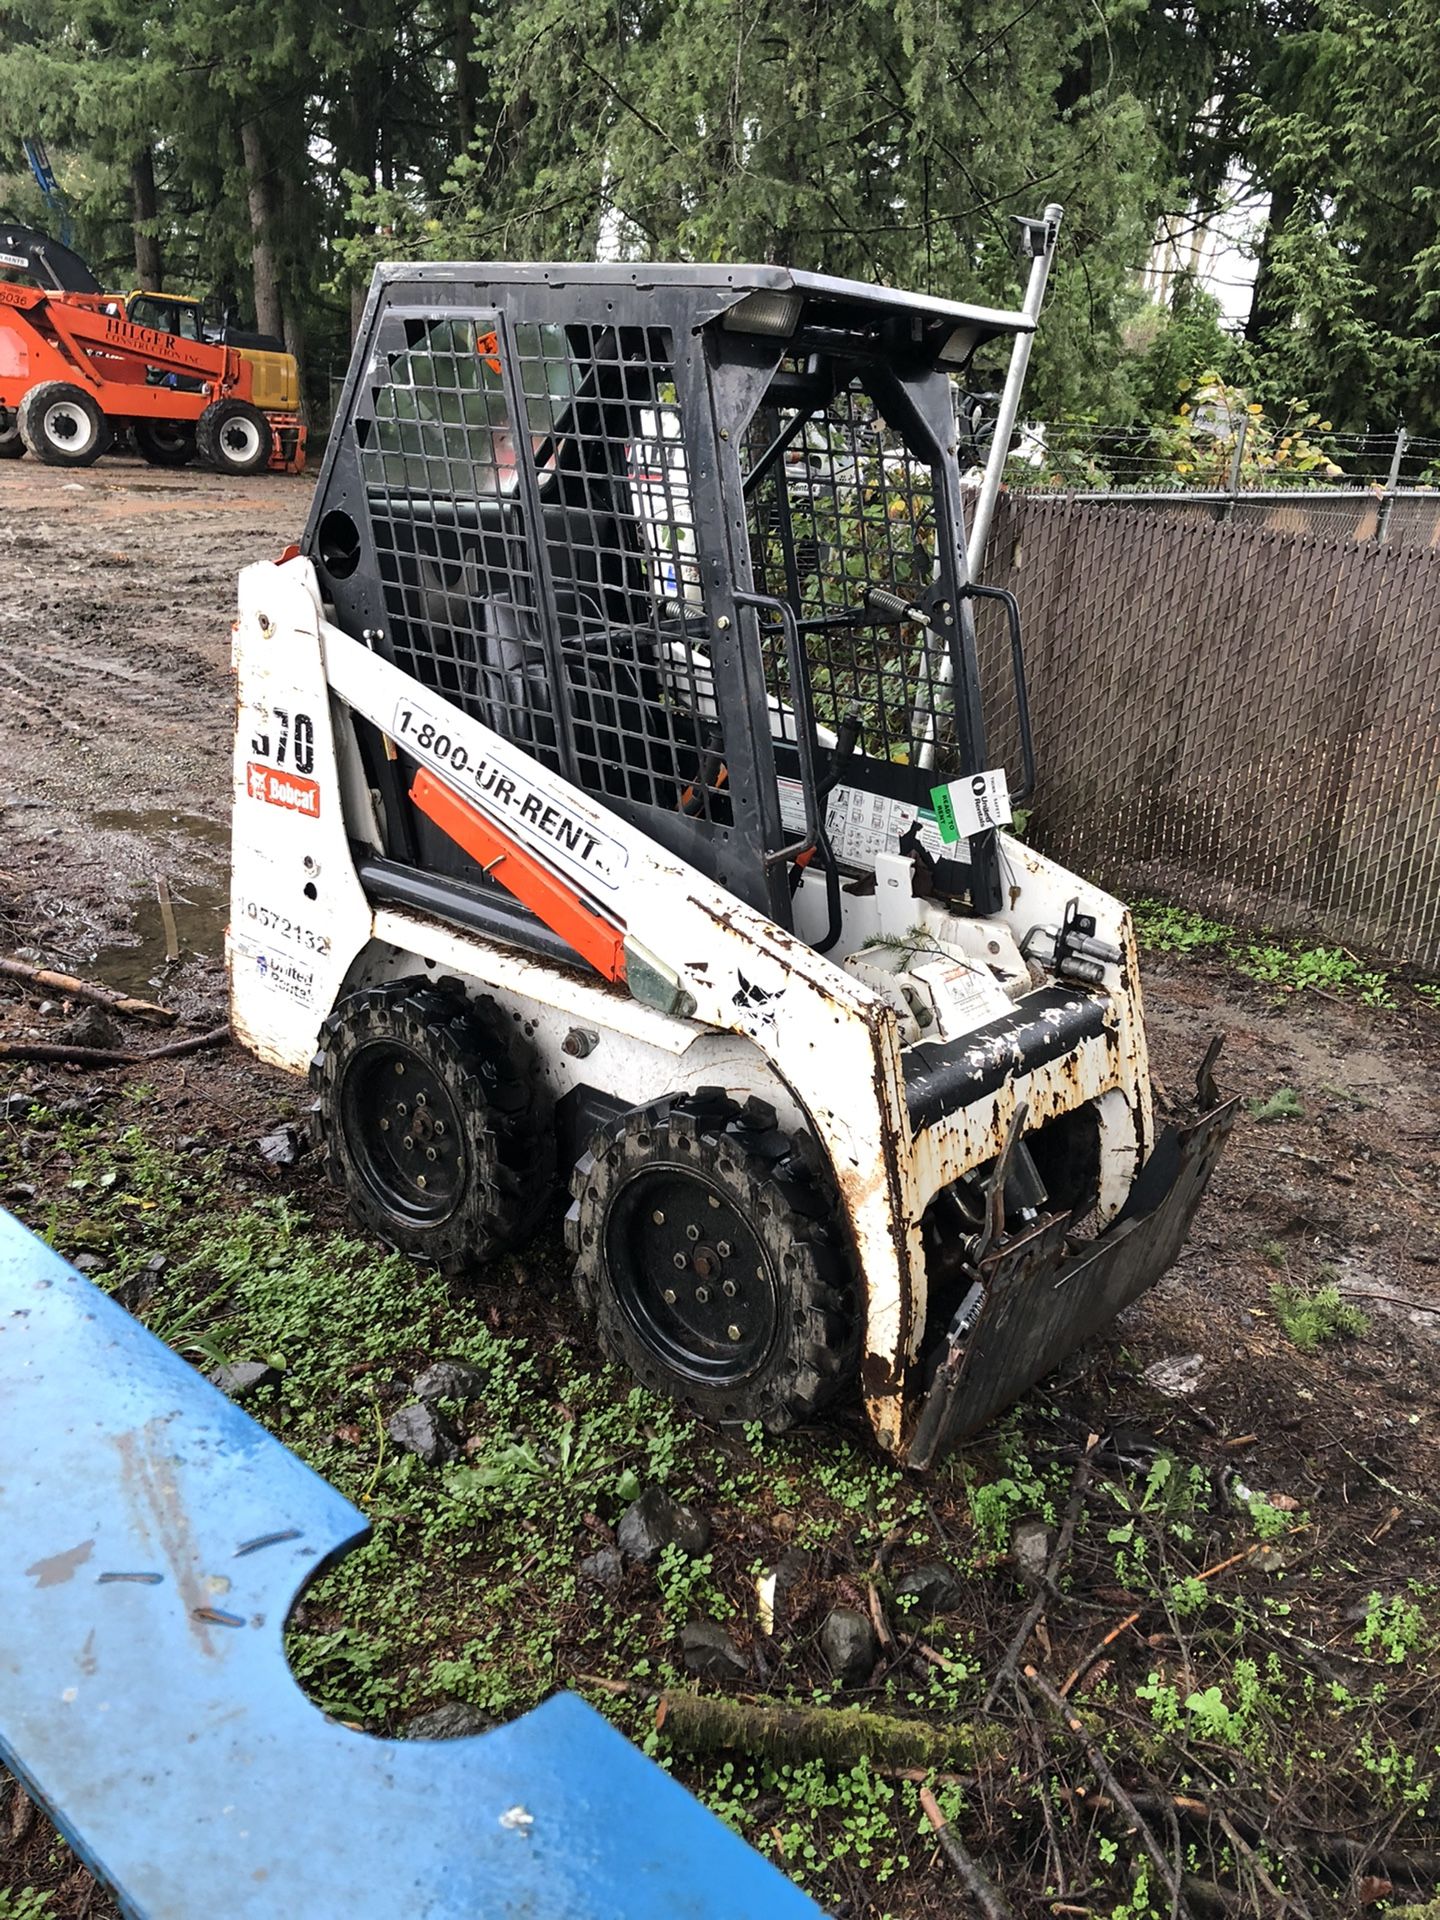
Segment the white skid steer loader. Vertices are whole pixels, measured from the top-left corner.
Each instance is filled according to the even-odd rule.
[[[383,267],[377,273],[301,548],[241,576],[230,963],[235,1031],[260,1058],[309,1075],[328,1166],[361,1222],[399,1249],[458,1273],[528,1234],[566,1181],[576,1292],[605,1352],[709,1421],[786,1427],[858,1387],[881,1446],[918,1468],[1005,1406],[1146,1289],[1175,1258],[1231,1121],[1204,1071],[1196,1121],[1154,1136],[1134,939],[1125,907],[1004,832],[1016,794],[986,747],[974,602],[1003,598],[1011,629],[1003,705],[1022,789],[1032,762],[1014,603],[974,584],[963,537],[954,383],[981,344],[1009,336],[1013,359],[980,511],[993,502],[1059,211],[1046,210],[1024,310],[994,311],[776,267],[482,264]]]

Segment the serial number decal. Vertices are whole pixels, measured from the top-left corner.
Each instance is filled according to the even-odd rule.
[[[326,955],[332,950],[329,936],[304,926],[301,922],[254,901],[241,901],[237,903],[239,913],[250,923],[261,930],[277,934],[307,951],[320,956]]]
[[[491,750],[474,751],[442,722],[406,698],[397,703],[391,734],[413,755],[449,777],[452,785],[481,804],[484,811],[517,833],[517,837],[551,855],[581,881],[616,890],[628,860],[626,849],[588,821],[571,813],[566,806],[536,787],[521,766],[503,760]]]

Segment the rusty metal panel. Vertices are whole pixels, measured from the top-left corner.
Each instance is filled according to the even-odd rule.
[[[1110,1228],[1083,1250],[1066,1256],[1067,1218],[1050,1217],[1010,1242],[985,1275],[987,1298],[971,1330],[945,1353],[924,1403],[908,1453],[909,1466],[926,1469],[948,1445],[983,1426],[1153,1285],[1174,1262],[1235,1117],[1236,1101],[1229,1101],[1187,1127],[1166,1129],[1133,1189],[1130,1200]]]
[[[297,1914],[468,1920],[801,1920],[819,1909],[576,1696],[560,1694],[520,1720],[482,1736],[446,1742],[378,1740],[331,1721],[299,1692],[284,1657],[283,1622],[306,1581],[366,1536],[366,1521],[344,1498],[57,1255],[0,1211],[0,1756],[134,1920],[190,1920],[217,1907],[235,1920],[286,1920]]]

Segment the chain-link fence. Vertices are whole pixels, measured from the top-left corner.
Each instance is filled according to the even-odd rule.
[[[1398,430],[1381,434],[1326,431],[1299,425],[1289,434],[1270,422],[1252,423],[1243,410],[1233,422],[1201,436],[1178,432],[1174,426],[1114,425],[1063,419],[1021,429],[1004,477],[1011,490],[1046,497],[1077,497],[1091,503],[1160,509],[1294,533],[1317,533],[1337,538],[1425,545],[1440,544],[1440,439]]]
[[[1011,494],[1000,502],[985,572],[988,580],[1020,598],[1040,777],[1031,837],[1065,864],[1130,897],[1156,892],[1220,916],[1363,947],[1392,961],[1440,971],[1440,550],[1347,540],[1094,502]],[[1002,633],[982,618],[992,761],[1016,759],[1014,706]]]

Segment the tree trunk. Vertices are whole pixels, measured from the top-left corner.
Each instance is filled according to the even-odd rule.
[[[1298,204],[1298,191],[1293,183],[1281,182],[1271,186],[1270,206],[1260,247],[1250,310],[1245,327],[1245,339],[1252,345],[1259,343],[1267,332],[1288,319],[1288,313],[1278,310],[1274,296],[1271,268],[1275,242],[1283,233]]]
[[[131,176],[133,200],[134,248],[138,286],[146,291],[161,291],[163,283],[161,249],[155,226],[158,216],[158,201],[152,149],[147,145],[137,151],[132,162]]]
[[[250,227],[256,328],[261,332],[283,337],[285,329],[280,287],[275,204],[268,157],[258,124],[253,119],[242,122],[240,131],[245,170]]]
[[[471,65],[475,37],[470,0],[456,0],[453,16],[454,26],[451,49],[455,73],[453,103],[456,155],[465,155],[475,135],[476,102]]]

